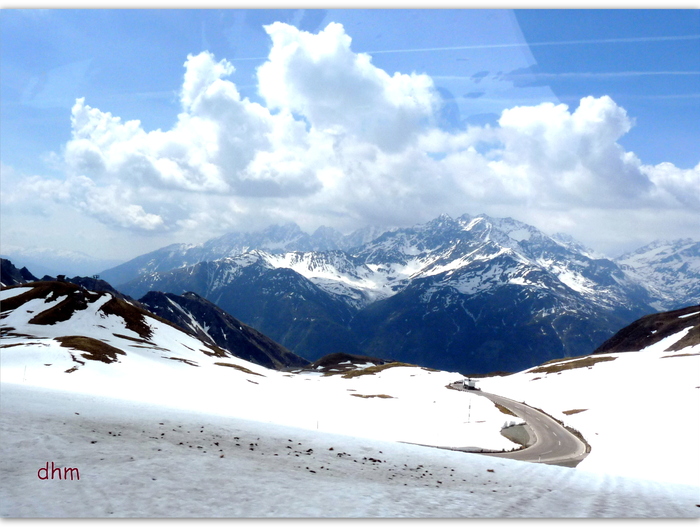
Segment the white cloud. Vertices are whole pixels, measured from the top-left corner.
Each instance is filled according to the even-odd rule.
[[[578,108],[570,113],[566,105],[546,103],[530,107],[518,107],[503,111],[499,121],[501,137],[504,145],[501,160],[492,163],[494,170],[503,178],[512,178],[517,181],[526,180],[532,199],[541,201],[545,204],[582,205],[596,204],[602,207],[618,207],[644,195],[650,190],[651,183],[641,169],[641,165],[634,153],[626,153],[616,141],[631,129],[632,123],[625,111],[606,95],[600,98],[587,97],[582,99]]]
[[[340,24],[331,24],[315,35],[278,22],[265,27],[273,42],[268,61],[258,68],[258,88],[266,106],[242,98],[233,81],[234,66],[205,52],[187,57],[180,95],[182,110],[171,130],[145,131],[138,120],[125,122],[78,99],[72,110],[73,135],[63,152],[67,173],[66,180],[28,179],[22,189],[38,198],[68,203],[108,225],[144,232],[184,231],[210,234],[229,229],[247,229],[273,222],[298,221],[310,230],[324,223],[345,230],[368,224],[401,225],[424,221],[443,212],[451,214],[531,210],[533,218],[546,218],[550,211],[565,225],[568,210],[605,211],[607,220],[615,210],[662,208],[682,212],[696,211],[700,202],[700,165],[687,171],[666,163],[648,167],[616,142],[633,127],[633,120],[610,97],[584,97],[576,109],[550,103],[504,109],[496,127],[473,127],[452,133],[437,128],[440,99],[430,77],[422,74],[388,73],[374,66],[369,55],[353,53],[350,38]]]
[[[10,201],[25,204],[35,204],[68,203],[83,212],[110,226],[147,231],[167,230],[164,221],[159,215],[147,213],[142,206],[137,204],[132,190],[127,187],[114,185],[99,186],[86,176],[69,177],[65,180],[49,179],[34,176],[24,179],[16,188]]]
[[[431,78],[426,75],[396,73],[392,76],[383,70],[372,65],[370,55],[351,52],[351,39],[340,24],[332,23],[316,35],[301,31],[290,25],[277,22],[265,27],[272,40],[273,45],[268,61],[258,68],[259,91],[269,108],[289,110],[303,115],[314,128],[348,134],[360,140],[369,142],[386,151],[401,150],[420,130],[425,121],[432,119],[439,102]]]
[[[694,211],[700,211],[700,163],[691,169],[682,169],[675,167],[673,164],[665,162],[654,166],[643,166],[642,170],[655,185],[655,191],[659,196],[659,198],[672,204],[676,204]]]

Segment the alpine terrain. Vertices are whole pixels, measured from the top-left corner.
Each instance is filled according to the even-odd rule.
[[[633,252],[628,253],[616,259],[616,263],[629,275],[651,292],[655,299],[652,304],[660,310],[668,310],[680,308],[700,302],[700,242],[689,239],[681,239],[673,241],[656,241]]]
[[[2,288],[0,455],[0,514],[4,517],[300,517],[525,518],[600,517],[694,518],[698,516],[698,394],[700,305],[640,321],[599,354],[556,360],[510,375],[471,379],[477,389],[461,390],[462,374],[358,355],[331,355],[303,368],[281,371],[252,363],[180,329],[124,299],[66,282],[38,281]],[[531,451],[530,441],[512,433],[532,426],[537,436],[549,434],[529,424],[526,409],[549,416],[580,436],[589,449],[576,468],[537,463],[546,453],[521,461],[514,459]],[[159,306],[174,307],[184,325],[198,312],[179,297],[156,298]],[[197,323],[204,336],[213,330]],[[557,444],[556,430],[546,442]]]
[[[127,270],[144,273],[116,287],[137,299],[152,290],[181,294],[190,290],[207,299],[238,319],[268,335],[298,355],[313,360],[334,352],[369,355],[466,373],[519,370],[553,358],[588,353],[623,326],[655,310],[652,305],[658,298],[612,260],[601,258],[566,236],[548,236],[535,228],[516,220],[464,215],[454,220],[445,214],[423,225],[387,231],[354,248],[305,251],[288,251],[300,237],[297,230],[287,226],[283,238],[273,239],[275,229],[249,236],[248,241],[263,241],[262,248],[241,247],[241,235],[231,236],[229,246],[222,237],[196,247],[214,259],[191,264],[194,250],[168,247],[101,274],[107,279]]]

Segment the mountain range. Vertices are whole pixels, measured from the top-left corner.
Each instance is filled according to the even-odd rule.
[[[137,299],[152,290],[179,294],[192,291],[310,361],[335,352],[391,358],[424,366],[477,374],[492,371],[517,371],[553,358],[588,354],[619,329],[645,314],[691,304],[693,277],[699,280],[697,248],[685,243],[677,257],[686,264],[683,278],[659,270],[656,276],[648,271],[657,265],[648,259],[626,257],[624,261],[603,258],[563,233],[551,236],[515,219],[464,215],[456,219],[443,215],[425,224],[386,231],[368,229],[345,236],[331,229],[320,229],[308,236],[297,225],[274,226],[260,232],[229,234],[199,245],[173,245],[139,257],[100,274],[121,291]],[[663,246],[672,254],[675,242]]]
[[[258,249],[276,253],[295,251],[310,252],[314,251],[345,250],[367,243],[382,232],[379,228],[370,227],[355,231],[349,235],[345,235],[332,228],[321,226],[311,235],[304,232],[294,222],[283,225],[274,225],[258,232],[238,232],[228,233],[200,244],[173,244],[138,257],[102,272],[101,277],[115,285],[119,285],[145,273],[161,272],[199,263],[234,256]]]
[[[281,348],[278,359],[244,357],[267,366],[297,366],[333,353],[371,356],[473,374],[501,371],[514,372],[551,359],[590,353],[621,328],[643,315],[697,303],[700,285],[700,243],[687,240],[654,243],[615,260],[602,257],[565,234],[548,235],[518,220],[464,215],[456,219],[443,215],[423,225],[383,231],[373,227],[346,235],[329,228],[320,228],[309,236],[296,225],[272,226],[260,232],[227,234],[199,245],[172,245],[139,257],[92,278],[76,277],[68,280],[91,290],[107,291],[155,313],[222,348],[237,347],[236,342],[227,343],[231,328],[249,328]],[[3,259],[3,285],[35,279],[27,269],[19,270]]]

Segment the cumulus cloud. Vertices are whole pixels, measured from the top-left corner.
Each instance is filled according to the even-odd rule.
[[[268,59],[258,70],[259,91],[270,109],[287,109],[305,116],[313,127],[321,130],[330,129],[337,133],[345,133],[378,146],[385,151],[398,151],[413,138],[424,122],[433,119],[439,100],[431,78],[427,75],[394,73],[393,77],[383,70],[372,65],[370,55],[350,51],[351,39],[340,24],[332,23],[316,35],[301,31],[292,26],[278,22],[264,27],[274,43]]]
[[[512,180],[516,185],[524,179],[533,198],[546,203],[562,203],[571,205],[592,204],[617,207],[647,194],[652,184],[642,170],[640,162],[634,154],[625,152],[616,141],[631,129],[632,123],[625,111],[607,95],[600,98],[588,97],[581,99],[579,107],[571,113],[566,105],[547,103],[529,107],[517,107],[503,111],[499,120],[501,140],[503,144],[500,160],[492,162],[491,166],[499,178]]]
[[[584,97],[576,109],[550,103],[504,109],[496,126],[472,127],[461,130],[440,129],[441,98],[430,77],[419,73],[389,73],[373,65],[370,55],[352,52],[350,37],[341,25],[332,23],[315,35],[278,22],[264,27],[273,43],[268,58],[257,70],[260,104],[241,97],[232,79],[236,70],[231,63],[208,52],[187,56],[180,94],[181,111],[172,129],[145,131],[138,120],[124,121],[77,98],[72,110],[72,137],[62,152],[67,173],[65,181],[32,179],[24,184],[35,193],[71,204],[108,225],[142,231],[215,230],[244,229],[258,222],[301,221],[311,229],[323,224],[349,229],[368,224],[398,225],[415,223],[443,213],[457,214],[499,208],[533,208],[541,213],[585,207],[586,211],[659,207],[687,210],[700,206],[700,165],[687,171],[668,164],[646,167],[634,153],[626,152],[617,142],[635,123],[610,97]]]
[[[674,203],[691,210],[700,211],[700,163],[693,168],[689,169],[680,169],[670,163],[665,162],[654,166],[643,166],[642,169],[655,186],[654,191],[662,201],[673,204]]]

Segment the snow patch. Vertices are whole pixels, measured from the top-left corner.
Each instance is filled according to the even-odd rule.
[[[0,302],[22,294],[31,290],[34,287],[17,287],[13,288],[10,288],[0,291]]]

